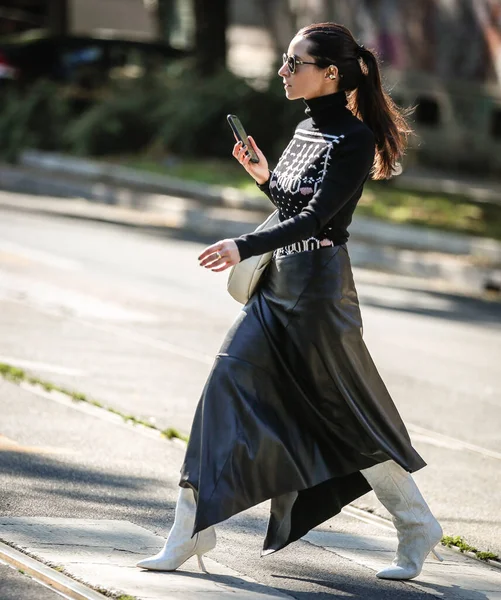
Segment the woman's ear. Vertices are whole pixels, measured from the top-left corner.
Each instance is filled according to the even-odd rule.
[[[339,74],[337,66],[334,65],[330,65],[327,70],[325,76],[327,78],[333,80],[337,79]]]

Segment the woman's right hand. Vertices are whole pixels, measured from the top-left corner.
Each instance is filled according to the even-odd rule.
[[[250,162],[250,156],[247,152],[241,141],[238,141],[234,146],[232,154],[236,159],[254,179],[260,185],[264,184],[269,178],[268,162],[261,150],[257,146],[254,140],[251,136],[248,136],[249,141],[252,145],[259,159],[259,163],[254,163]]]

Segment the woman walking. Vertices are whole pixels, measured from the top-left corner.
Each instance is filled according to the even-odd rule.
[[[405,119],[382,88],[378,63],[373,53],[357,43],[347,28],[330,22],[303,27],[292,41],[279,71],[288,100],[305,99],[307,119],[301,122],[272,173],[263,154],[250,137],[260,162],[252,163],[245,147],[237,142],[232,153],[279,210],[280,223],[272,228],[216,243],[206,248],[199,258],[201,266],[220,272],[251,256],[275,251],[259,288],[240,313],[220,349],[198,405],[182,470],[174,525],[162,552],[137,564],[150,570],[175,570],[191,556],[200,558],[216,544],[214,525],[269,498],[272,506],[263,554],[279,550],[339,512],[342,507],[372,489],[392,516],[398,535],[398,550],[392,565],[376,574],[383,579],[410,579],[420,574],[425,558],[440,540],[442,532],[410,474],[426,465],[417,452],[363,342],[361,317],[347,250],[348,227],[368,175],[376,179],[389,178],[404,150],[408,131]]]

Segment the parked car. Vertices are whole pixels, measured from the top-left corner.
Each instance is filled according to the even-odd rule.
[[[138,77],[150,73],[159,72],[171,62],[187,56],[188,52],[163,43],[144,42],[130,39],[104,38],[81,36],[59,36],[39,35],[35,36],[22,34],[15,39],[0,41],[0,54],[5,64],[9,65],[10,72],[15,74],[17,84],[25,88],[41,79],[47,79],[61,84],[66,93],[77,100],[91,102],[98,97],[114,79]]]

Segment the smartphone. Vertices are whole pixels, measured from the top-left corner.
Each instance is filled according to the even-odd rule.
[[[251,144],[249,140],[246,132],[242,124],[237,116],[230,114],[226,117],[231,128],[237,139],[243,143],[247,147],[247,151],[250,156],[250,162],[254,163],[258,163],[259,159]]]

